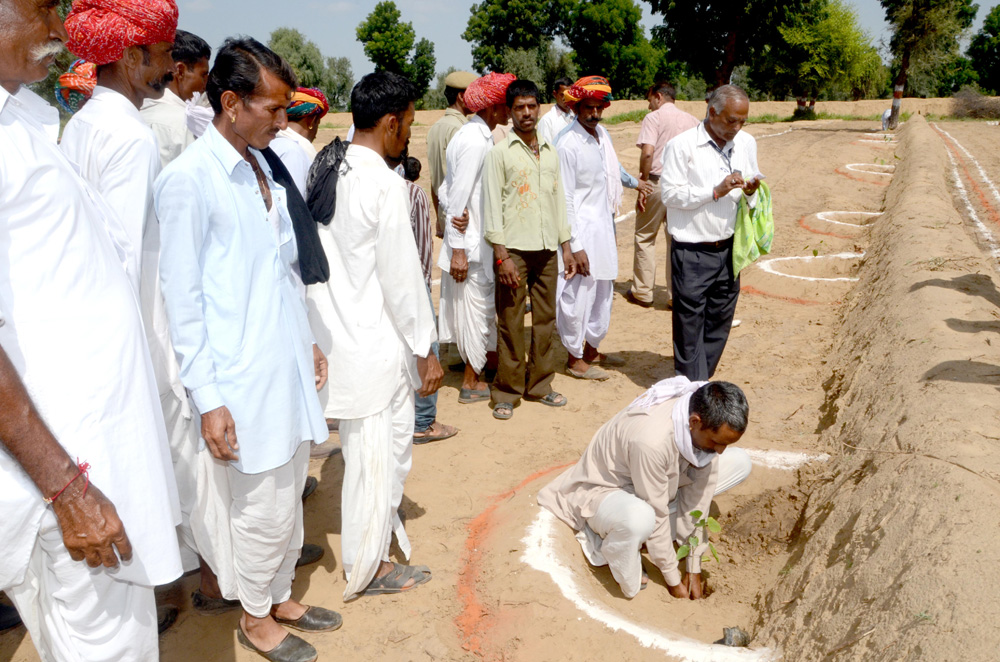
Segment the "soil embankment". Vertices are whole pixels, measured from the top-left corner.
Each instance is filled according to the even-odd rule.
[[[1000,293],[995,265],[984,256],[955,208],[945,177],[948,161],[944,144],[922,118],[915,117],[900,130],[897,167],[886,196],[885,212],[871,230],[868,252],[842,310],[843,322],[835,344],[821,426],[826,449],[836,458],[815,483],[801,521],[802,532],[775,588],[763,597],[755,643],[777,647],[787,660],[995,660],[1000,637],[994,624],[1000,621],[1000,546],[1000,454],[997,450],[1000,373],[1000,348],[997,344]]]

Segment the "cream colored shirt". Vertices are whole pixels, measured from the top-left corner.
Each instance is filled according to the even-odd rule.
[[[683,544],[694,531],[694,519],[688,514],[695,509],[708,514],[718,476],[718,457],[703,468],[694,467],[681,456],[674,441],[672,414],[677,399],[672,399],[647,409],[621,411],[600,428],[578,462],[564,472],[538,494],[537,501],[575,530],[582,530],[590,517],[594,516],[605,497],[617,490],[624,490],[646,501],[655,510],[656,518],[654,530],[646,542],[649,558],[661,571],[668,584],[674,586],[681,582],[673,541]],[[688,572],[700,572],[700,558],[693,554],[688,557]],[[676,497],[679,501],[675,527],[671,522],[669,503]]]

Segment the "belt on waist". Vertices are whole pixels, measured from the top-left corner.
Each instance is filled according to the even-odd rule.
[[[691,243],[672,240],[671,245],[679,249],[696,250],[705,250],[712,251],[723,250],[731,247],[733,243],[733,237],[731,236],[723,240],[708,242],[701,242]]]

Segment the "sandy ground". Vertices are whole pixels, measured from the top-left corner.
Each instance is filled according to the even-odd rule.
[[[774,195],[776,230],[773,257],[807,258],[747,268],[734,329],[717,376],[744,387],[752,406],[743,448],[833,455],[798,472],[757,466],[747,482],[716,500],[723,531],[717,542],[722,562],[706,565],[711,595],[701,603],[671,600],[655,570],[649,588],[632,601],[624,599],[607,570],[588,568],[568,528],[533,529],[550,553],[524,540],[540,515],[533,497],[561,466],[575,461],[598,427],[645,388],[673,374],[670,323],[662,277],[665,249],[660,241],[655,308],[641,309],[620,298],[631,278],[633,220],[627,215],[618,226],[619,272],[610,332],[601,349],[627,359],[606,383],[586,383],[558,373],[553,386],[570,400],[562,410],[525,403],[508,422],[494,421],[487,406],[457,404],[458,373],[448,373],[439,397],[439,420],[462,428],[459,437],[417,448],[404,502],[415,563],[430,565],[435,579],[412,593],[343,603],[339,527],[342,460],[339,454],[309,467],[321,485],[305,506],[307,541],[322,544],[327,554],[319,564],[300,570],[294,588],[297,599],[339,610],[345,627],[334,634],[306,635],[325,659],[454,660],[733,659],[731,649],[685,648],[682,638],[707,644],[721,638],[723,627],[738,625],[756,635],[752,645],[792,651],[784,659],[834,659],[945,659],[951,631],[996,645],[996,631],[973,615],[969,598],[979,569],[996,580],[995,515],[978,519],[977,504],[996,499],[997,459],[989,444],[959,433],[970,422],[951,409],[974,403],[979,436],[996,421],[999,356],[991,343],[998,328],[996,273],[967,213],[943,182],[950,168],[940,135],[917,120],[935,150],[902,147],[912,134],[882,138],[875,122],[820,121],[750,126],[759,143],[760,164]],[[936,448],[924,451],[959,462],[940,448],[942,437],[959,439],[974,468],[988,477],[963,476],[959,493],[944,483],[964,471],[928,461],[918,482],[877,483],[898,473],[908,458],[892,456],[883,473],[873,469],[886,458],[845,448],[843,440],[882,434],[900,422],[898,406],[883,417],[879,406],[905,385],[885,374],[900,356],[912,381],[944,360],[928,351],[941,342],[976,365],[978,380],[961,371],[921,389],[954,389],[934,400]],[[186,578],[164,596],[182,607],[179,623],[161,639],[161,659],[167,662],[256,660],[234,642],[237,614],[202,617],[189,607],[195,578]],[[887,277],[918,257],[890,250],[912,239],[907,216],[918,215],[926,270],[971,309],[956,310],[954,299],[907,300],[908,280],[884,286]],[[980,123],[941,123],[993,173],[998,165],[996,128]],[[860,517],[872,528],[890,518],[894,536],[858,591],[855,572],[875,539],[849,527]],[[920,180],[910,188],[867,170],[886,171],[904,161],[924,161],[941,182],[929,204]],[[638,172],[637,123],[609,127],[620,158],[630,172]],[[38,660],[22,627],[0,636],[0,660]],[[935,545],[960,535],[947,554],[907,537],[919,509],[935,528]],[[981,180],[977,212],[998,232],[1000,198]],[[908,201],[911,212],[893,213],[894,236],[880,235],[885,218],[858,214],[816,215],[822,212],[875,212]],[[425,160],[430,114],[419,114],[410,153]],[[566,569],[558,578],[527,565],[554,559]],[[911,451],[932,435],[914,426],[908,430]],[[904,493],[906,508],[891,512],[886,504]],[[876,296],[893,297],[871,313],[865,307]],[[320,135],[320,144],[345,133],[347,125]],[[876,110],[839,107],[829,112],[873,114]],[[917,407],[923,392],[906,393],[908,406]],[[634,207],[634,192],[627,192],[622,215]],[[886,636],[889,628],[907,633],[902,642]],[[886,630],[872,637],[866,617]],[[963,571],[960,559],[971,556],[976,565]],[[892,602],[904,582],[907,600]],[[964,582],[964,589],[949,590],[948,580]],[[604,623],[615,621],[626,630],[615,632]],[[949,237],[967,244],[943,248]],[[943,113],[928,102],[921,112]],[[904,332],[910,326],[922,330],[912,338]],[[926,589],[923,603],[911,596]]]

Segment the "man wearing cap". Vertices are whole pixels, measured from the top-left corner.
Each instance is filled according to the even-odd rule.
[[[675,88],[667,82],[659,82],[650,88],[648,95],[649,112],[642,121],[637,143],[641,151],[640,162],[640,181],[658,185],[662,168],[662,154],[667,143],[681,133],[696,126],[699,120],[692,115],[677,108],[675,102]],[[644,308],[652,307],[656,268],[655,259],[655,242],[660,229],[666,225],[666,210],[659,195],[646,195],[641,189],[637,200],[634,245],[633,281],[631,288],[625,292],[625,299]],[[666,285],[670,293],[671,273],[669,255],[670,238],[667,233]],[[668,295],[667,306],[672,307],[672,295]]]
[[[271,144],[271,149],[276,153],[291,175],[303,198],[307,198],[306,187],[309,170],[317,152],[312,143],[316,138],[322,118],[329,112],[329,104],[323,92],[317,88],[298,87],[286,112],[288,123],[287,127],[279,131],[277,136]]]
[[[576,275],[568,280],[561,279],[557,307],[557,326],[562,341],[568,352],[567,373],[580,379],[605,380],[610,375],[598,365],[622,365],[621,358],[599,353],[598,346],[608,332],[618,263],[614,219],[622,199],[621,168],[609,134],[600,124],[602,113],[612,100],[610,83],[604,77],[589,76],[580,79],[565,91],[565,97],[577,113],[576,121],[560,135],[557,145],[566,200],[567,218],[572,234],[571,246],[576,263]]]
[[[471,112],[464,103],[464,94],[469,85],[478,78],[475,74],[456,70],[445,77],[445,96],[448,104],[443,117],[433,124],[427,133],[428,158],[431,180],[431,195],[437,214],[437,236],[443,239],[446,222],[444,210],[438,198],[438,191],[446,177],[446,148],[452,138],[466,122],[466,118]]]
[[[208,78],[211,48],[205,40],[189,32],[177,29],[172,54],[174,65],[174,76],[160,98],[146,98],[139,113],[155,134],[159,146],[161,166],[165,167],[197,138],[187,124],[187,102],[199,94],[204,94]]]
[[[461,232],[451,223],[447,225],[438,264],[442,271],[439,328],[439,339],[444,342],[455,342],[466,366],[458,402],[465,404],[489,400],[489,388],[482,375],[489,354],[496,351],[496,331],[492,260],[492,252],[483,235],[482,178],[486,156],[494,143],[492,132],[495,127],[508,121],[506,88],[517,77],[512,74],[489,73],[473,82],[463,95],[465,106],[475,114],[453,137],[447,148],[447,176],[438,196],[447,217],[462,217],[467,209],[469,220],[467,228]]]
[[[0,226],[3,258],[0,273],[0,576],[0,587],[16,604],[42,661],[146,662],[159,659],[154,587],[175,580],[181,571],[175,528],[181,517],[154,378],[135,294],[123,270],[126,254],[107,232],[114,213],[58,148],[59,113],[26,86],[44,78],[67,37],[56,3],[39,0],[3,0],[0,4],[0,162]]]

